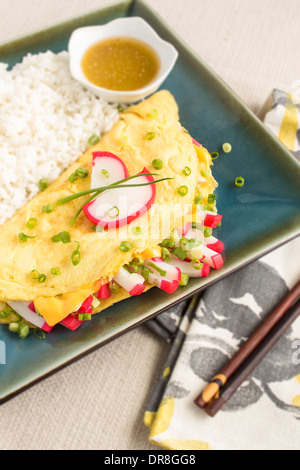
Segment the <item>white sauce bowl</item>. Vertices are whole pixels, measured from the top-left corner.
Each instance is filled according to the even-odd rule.
[[[84,27],[74,30],[70,38],[68,48],[70,56],[70,69],[71,75],[88,89],[92,91],[97,95],[102,97],[108,102],[131,103],[138,101],[155,92],[163,82],[171,71],[178,57],[178,53],[174,46],[166,41],[162,40],[150,25],[140,17],[128,17],[114,20],[104,25]],[[103,88],[91,83],[84,74],[81,66],[82,58],[87,49],[94,44],[110,37],[131,37],[142,41],[146,43],[154,49],[158,55],[161,63],[159,72],[153,81],[143,88],[131,91],[116,91]]]

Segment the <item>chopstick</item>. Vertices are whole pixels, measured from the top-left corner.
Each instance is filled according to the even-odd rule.
[[[252,353],[235,374],[232,375],[220,392],[219,396],[214,398],[208,403],[204,409],[209,416],[214,417],[217,413],[227,402],[241,385],[270,351],[277,342],[283,335],[300,314],[300,298],[286,313],[259,345],[256,350]]]
[[[213,377],[208,384],[196,399],[195,403],[202,408],[209,412],[211,409],[211,401],[215,402],[214,398],[219,394],[221,388],[227,391],[225,395],[227,398],[222,407],[229,398],[228,394],[228,390],[232,390],[232,396],[235,390],[232,384],[228,386],[228,382],[233,375],[238,375],[239,368],[241,368],[240,373],[243,377],[243,369],[248,367],[248,360],[254,361],[256,365],[254,367],[258,364],[252,356],[256,356],[257,353],[260,358],[260,351],[262,345],[264,352],[267,347],[265,343],[266,338],[273,345],[273,334],[277,338],[275,342],[280,338],[276,336],[276,330],[280,327],[283,331],[286,321],[288,325],[286,329],[290,326],[289,319],[290,315],[287,311],[296,301],[300,295],[300,280],[283,299],[266,319],[262,323],[247,341],[220,372],[217,376]],[[210,408],[206,410],[209,402]],[[223,399],[219,398],[221,402],[224,398],[222,394]],[[234,380],[238,380],[236,376]],[[299,303],[298,301],[295,308]],[[285,330],[281,333],[284,334]],[[243,378],[240,383],[245,379]]]

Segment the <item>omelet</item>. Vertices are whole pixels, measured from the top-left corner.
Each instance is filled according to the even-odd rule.
[[[137,257],[145,259],[161,256],[161,243],[180,222],[178,218],[193,221],[195,216],[193,209],[195,196],[200,193],[206,203],[208,195],[213,193],[216,183],[211,172],[212,159],[208,151],[197,144],[179,122],[178,108],[174,98],[168,91],[162,90],[143,101],[126,109],[112,129],[103,136],[99,142],[85,153],[51,184],[28,203],[0,228],[0,299],[2,308],[7,307],[6,302],[17,301],[33,302],[36,310],[51,327],[70,315],[89,296],[96,293],[104,282],[110,282],[121,268]],[[93,224],[82,211],[71,227],[70,222],[76,213],[88,199],[88,195],[58,206],[56,202],[70,195],[90,189],[91,182],[93,154],[98,151],[107,152],[115,155],[126,165],[129,175],[135,175],[146,170],[156,174],[155,179],[170,178],[155,184],[155,200],[148,211],[127,225],[113,229],[93,230]],[[92,309],[93,314],[131,295],[121,287],[118,291]],[[70,178],[78,168],[86,171],[86,177]],[[130,249],[122,252],[119,244],[128,241]],[[153,160],[161,160],[161,168],[157,171],[153,166]],[[57,242],[57,236],[61,233],[67,234],[67,239]],[[44,211],[45,206],[52,207],[53,211]],[[74,253],[78,255],[78,262],[74,263]],[[139,227],[138,235],[131,229]],[[184,194],[178,190],[184,186]],[[153,286],[148,282],[147,289]]]

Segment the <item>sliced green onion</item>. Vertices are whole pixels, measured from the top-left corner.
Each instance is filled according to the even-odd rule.
[[[98,135],[97,137],[97,135],[93,133],[89,138],[88,141],[89,145],[96,145],[99,141],[100,139]]]
[[[199,240],[197,240],[192,238],[188,240],[185,246],[186,251],[187,250],[190,250],[196,247],[199,247],[201,245],[201,241]]]
[[[72,183],[74,183],[78,178],[78,176],[74,173],[72,173],[68,178],[68,180]]]
[[[166,271],[160,268],[153,263],[152,262],[148,262],[147,265],[151,267],[159,273],[162,277],[166,276]]]
[[[205,227],[204,230],[204,237],[207,238],[211,236],[212,234],[212,229],[209,227]]]
[[[72,253],[71,257],[72,263],[75,267],[76,266],[80,263],[81,259],[80,251],[76,250]]]
[[[163,163],[161,159],[155,159],[152,162],[152,166],[156,169],[158,169],[156,170],[162,169],[163,165]]]
[[[150,272],[151,271],[147,268],[143,266],[141,269],[141,275],[144,277],[145,281],[148,281],[149,276]]]
[[[148,113],[148,117],[154,119],[152,118],[156,118],[158,115],[158,111],[157,109],[153,109]]]
[[[48,205],[44,205],[42,208],[42,212],[49,213],[53,212],[54,208],[54,205],[52,204],[46,204]]]
[[[141,257],[138,257],[138,256],[134,258],[133,259],[130,264],[138,265],[139,266],[143,265],[144,261],[145,260]]]
[[[219,157],[219,153],[217,152],[212,152],[211,154],[212,160],[214,160],[218,158]]]
[[[162,257],[165,262],[171,261],[172,257],[171,259],[171,254],[169,250],[167,249],[169,248],[163,247],[162,246],[161,251]]]
[[[153,140],[155,136],[155,133],[153,132],[148,132],[146,135],[146,139],[149,140]]]
[[[235,186],[240,187],[242,187],[243,186],[245,181],[243,177],[240,176],[236,178],[235,181]]]
[[[32,270],[30,274],[32,279],[37,280],[39,275],[39,272],[36,270]]]
[[[189,280],[189,276],[187,274],[183,273],[181,273],[181,279],[179,283],[179,286],[185,286],[187,285]]]
[[[0,312],[0,318],[3,319],[7,317],[12,314],[15,314],[16,313],[12,308],[8,307],[6,308]]]
[[[92,303],[91,305],[94,309],[98,307],[101,303],[98,298],[94,295],[92,295],[93,299]]]
[[[39,274],[37,279],[39,283],[44,283],[46,281],[47,277],[45,274]]]
[[[212,204],[216,202],[217,196],[214,194],[209,194],[207,200],[208,204]]]
[[[133,226],[131,230],[133,235],[137,235],[136,236],[141,234],[142,232],[142,231],[141,227],[137,226],[134,227]]]
[[[109,178],[109,174],[107,170],[103,169],[102,168],[101,173],[107,178]]]
[[[194,202],[195,206],[196,205],[202,202],[202,201],[204,197],[200,194],[199,194],[195,197]]]
[[[71,256],[72,263],[75,267],[76,266],[80,263],[81,259],[81,256],[79,251],[80,245],[80,244],[77,240],[76,242],[77,246],[76,250],[74,250]]]
[[[108,216],[111,218],[115,218],[119,216],[119,210],[117,206],[115,206],[111,207],[108,211]]]
[[[28,229],[32,229],[36,227],[37,223],[37,219],[35,218],[30,218],[27,223],[27,227]]]
[[[90,315],[92,314],[86,313],[83,314],[83,319],[84,321],[91,320],[92,316]]]
[[[222,147],[222,148],[225,153],[229,153],[232,149],[232,147],[230,143],[224,143]]]
[[[19,337],[23,339],[25,338],[29,335],[30,331],[29,326],[26,324],[22,324],[21,326],[20,324],[19,331]]]
[[[37,338],[43,340],[46,338],[45,332],[41,329],[39,328],[35,328],[34,330],[34,334],[36,337]]]
[[[179,245],[186,245],[187,241],[188,243],[188,238],[184,236],[182,237],[181,237],[179,241]]]
[[[56,243],[61,242],[65,244],[71,242],[70,233],[66,231],[63,231],[51,237],[52,242]]]
[[[182,169],[182,173],[186,176],[189,176],[191,174],[191,170],[190,167],[186,166],[185,166],[183,170]]]
[[[40,180],[39,183],[40,189],[41,191],[45,191],[45,190],[49,185],[49,183],[47,179],[44,178]]]
[[[9,331],[14,332],[12,333],[17,333],[19,330],[19,325],[18,323],[12,322],[13,323],[9,323]]]
[[[122,105],[118,104],[117,109],[119,113],[125,112],[124,111],[124,109]]]
[[[112,281],[110,281],[109,285],[109,289],[113,294],[117,294],[119,290],[119,286],[116,282]]]
[[[164,240],[159,244],[163,247],[170,248],[174,248],[175,244],[175,242],[173,238],[169,238]]]
[[[92,230],[96,232],[102,232],[104,229],[104,227],[99,224],[98,225],[94,225],[92,226]]]
[[[119,249],[124,252],[127,252],[131,250],[132,248],[132,244],[127,241],[122,241],[120,244]]]
[[[201,170],[201,174],[203,177],[207,178],[211,175],[210,174],[209,170]]]
[[[60,268],[58,267],[54,267],[52,268],[51,269],[51,274],[56,275],[61,275]]]
[[[177,191],[180,196],[183,197],[187,195],[188,191],[188,187],[185,185],[181,186],[180,186]]]
[[[176,247],[173,251],[172,253],[180,259],[183,260],[187,257],[187,253],[186,251],[181,249],[180,247]]]
[[[194,222],[192,224],[192,228],[195,229],[201,230],[203,226],[202,225],[202,224]]]
[[[200,262],[200,260],[192,260],[191,262],[191,266],[192,265],[194,269],[201,270],[203,266],[203,263]]]
[[[75,175],[76,175],[81,178],[86,178],[89,174],[89,170],[83,168],[79,168],[75,171]]]
[[[23,321],[23,317],[21,317],[18,313],[14,311],[13,313],[18,319],[18,321],[15,320],[15,323],[19,323]]]
[[[27,239],[32,239],[37,237],[37,235],[35,236],[29,236],[22,232],[18,234],[18,237],[21,242],[27,242]]]

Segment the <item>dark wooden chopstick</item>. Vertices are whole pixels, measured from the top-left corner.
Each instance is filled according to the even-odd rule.
[[[219,373],[217,376],[213,377],[208,384],[196,399],[195,402],[200,407],[205,408],[210,401],[214,398],[225,385],[232,375],[238,370],[269,333],[282,318],[285,317],[287,310],[293,305],[300,295],[300,280],[289,292],[266,319],[262,323],[258,328],[226,365]]]
[[[209,402],[204,409],[209,416],[214,417],[219,410],[223,407],[236,391],[274,346],[300,314],[300,298],[285,314],[263,340],[251,355],[246,360],[243,364],[229,379],[224,387],[220,390],[220,394]]]

